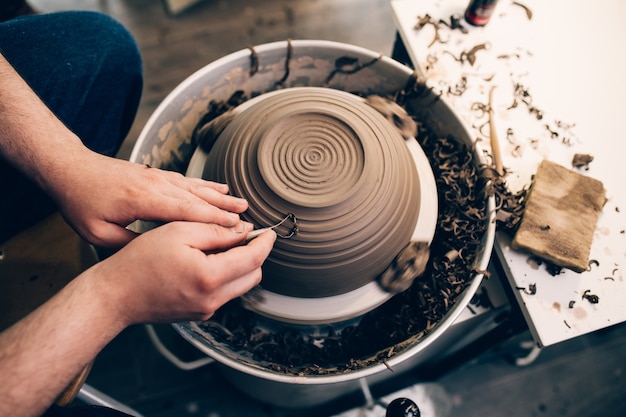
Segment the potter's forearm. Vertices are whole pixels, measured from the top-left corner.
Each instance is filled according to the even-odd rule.
[[[47,107],[0,53],[0,154],[45,189],[52,188],[62,188],[63,172],[67,170],[68,163],[70,158],[79,158],[87,151],[78,137],[69,130]]]
[[[46,303],[0,335],[0,416],[31,416],[38,415],[49,406],[74,377],[94,358],[101,349],[125,327],[126,323],[116,315],[115,297],[102,288],[96,288],[98,278],[89,270],[73,281]]]

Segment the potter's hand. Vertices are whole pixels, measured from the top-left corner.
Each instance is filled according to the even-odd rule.
[[[73,165],[58,176],[53,193],[63,215],[82,237],[99,246],[110,247],[120,247],[134,238],[136,234],[124,228],[137,219],[169,222],[179,220],[218,224],[227,227],[233,227],[241,224],[239,214],[247,209],[247,201],[226,194],[229,188],[225,185],[192,178],[186,178],[180,174],[104,156],[86,150],[81,157],[74,161]]]
[[[145,233],[135,239],[115,254],[88,270],[86,274],[98,276],[94,283],[108,293],[107,297],[116,307],[116,311],[122,314],[121,320],[127,325],[137,323],[207,319],[224,303],[243,294],[259,283],[261,279],[261,266],[273,247],[277,235],[272,231],[266,232],[245,245],[241,245],[248,231],[252,230],[252,225],[242,222],[235,229],[201,223],[172,222]]]
[[[97,354],[104,346],[130,324],[145,322],[177,321],[189,319],[206,319],[225,302],[244,293],[257,284],[261,278],[261,265],[269,253],[275,240],[274,231],[268,231],[246,245],[240,246],[251,225],[241,222],[238,230],[202,223],[172,222],[141,235],[112,256],[96,264],[71,281],[49,300],[26,317],[0,334],[0,415],[41,415],[45,405],[53,401],[58,394]],[[41,339],[46,342],[46,348],[42,349]]]
[[[54,198],[64,216],[85,239],[99,246],[114,247],[122,246],[134,238],[135,234],[124,228],[137,219],[164,221],[184,220],[218,224],[229,227],[240,224],[239,214],[247,209],[247,202],[227,195],[226,186],[195,179],[186,179],[182,175],[150,168],[145,166],[100,155],[86,148],[77,136],[72,132],[50,111],[6,60],[0,54],[0,151],[0,155],[9,161]]]

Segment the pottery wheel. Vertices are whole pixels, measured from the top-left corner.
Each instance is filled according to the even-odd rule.
[[[420,239],[430,241],[435,231],[437,199],[434,178],[427,159],[414,139],[404,140],[389,122],[361,98],[346,92],[325,88],[304,87],[279,90],[256,97],[238,107],[208,153],[199,146],[191,161],[186,175],[227,183],[232,194],[248,199],[250,209],[241,216],[260,228],[277,223],[289,212],[297,217],[298,231],[291,239],[277,239],[274,250],[264,265],[264,276],[262,284],[261,312],[271,316],[293,315],[289,310],[304,310],[305,320],[322,321],[353,316],[378,305],[390,297],[374,283],[377,277],[415,236],[421,234]],[[351,296],[362,301],[345,303]],[[306,312],[306,304],[311,304],[311,311]],[[319,304],[320,298],[327,301],[325,305]]]

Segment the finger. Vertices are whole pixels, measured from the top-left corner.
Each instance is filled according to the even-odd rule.
[[[137,212],[137,217],[146,220],[167,221],[165,222],[178,221],[213,223],[227,227],[237,226],[241,221],[238,213],[224,210],[196,197],[192,198],[179,198],[162,195],[155,195],[148,199],[142,200]]]
[[[229,192],[229,188],[227,184],[211,181],[206,180],[199,178],[185,177],[187,181],[202,186],[210,187],[223,194],[227,194]]]
[[[243,242],[249,231],[253,229],[253,224],[246,222],[239,222],[236,226],[230,227],[225,227],[213,224],[200,223],[196,222],[172,222],[161,227],[161,232],[173,237],[181,237],[182,243],[192,248],[202,251],[201,255],[204,257],[204,252],[215,252],[213,251],[228,249]]]
[[[249,207],[246,200],[225,194],[228,190],[227,185],[194,178],[187,178],[178,173],[156,169],[144,174],[147,182],[153,186],[143,192],[143,198],[136,199],[140,205],[137,216],[144,219],[151,220],[173,221],[178,220],[206,222],[212,222],[226,226],[232,226],[238,222],[240,218],[229,213],[242,213]]]
[[[237,213],[242,213],[248,208],[248,204],[245,199],[222,193],[210,187],[202,185],[190,183],[186,183],[186,191],[201,199],[206,202],[224,210]]]
[[[154,169],[149,173],[153,174],[162,175],[167,178],[171,181],[183,180],[205,186],[210,187],[224,194],[228,193],[229,189],[227,184],[214,181],[206,180],[202,178],[191,177],[187,177],[182,174],[178,172],[161,169]]]
[[[159,201],[164,197],[171,197],[170,205],[164,209],[184,210],[184,217],[179,218],[170,216],[176,216],[177,212],[167,212],[167,220],[180,220],[210,222],[212,221],[230,227],[238,218],[227,213],[241,213],[248,209],[247,200],[222,193],[222,189],[215,189],[216,183],[192,181],[179,175],[169,175],[168,186],[163,188],[157,193],[150,193],[147,199],[142,200],[146,208],[151,209],[158,207],[160,212],[163,203],[168,203],[168,200]],[[204,217],[208,214],[210,218]]]
[[[95,229],[90,231],[90,236],[83,236],[86,240],[95,245],[106,248],[115,249],[122,247],[139,235],[132,231],[118,225],[104,221],[102,221]]]
[[[209,313],[209,317],[204,318],[205,320],[209,318],[212,313],[229,301],[243,295],[261,283],[262,279],[262,268],[258,268],[232,280],[223,284],[212,294],[213,296],[208,305],[206,306],[205,311]]]
[[[185,177],[180,174],[167,171],[162,171],[167,177],[171,184],[178,188],[170,189],[170,196],[183,199],[190,198],[185,192],[187,192],[211,204],[228,211],[240,213],[247,209],[247,200],[227,194],[229,189],[226,184],[219,183],[196,178],[191,178]]]
[[[207,255],[206,262],[214,272],[216,277],[223,277],[223,283],[229,282],[254,270],[261,267],[273,248],[274,243],[276,239],[276,234],[273,230],[269,230],[243,246],[236,246],[226,251],[215,254]]]

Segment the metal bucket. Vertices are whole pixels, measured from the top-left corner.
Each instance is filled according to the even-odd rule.
[[[237,90],[242,90],[248,97],[286,87],[307,86],[328,87],[365,95],[390,96],[404,88],[413,70],[391,59],[364,48],[334,42],[314,40],[299,40],[270,43],[236,52],[207,65],[186,79],[166,97],[148,121],[132,151],[130,161],[185,173],[196,146],[191,141],[192,131],[206,112],[210,101],[227,101]],[[343,374],[299,376],[281,374],[265,368],[261,365],[240,360],[235,356],[226,354],[195,330],[192,323],[180,323],[173,326],[185,339],[218,362],[225,376],[244,392],[265,402],[284,407],[304,407],[322,404],[358,389],[363,381],[373,384],[399,374],[434,357],[454,342],[445,333],[471,300],[481,283],[483,275],[477,273],[454,305],[430,333],[384,363],[380,362],[365,368]],[[450,135],[474,148],[477,164],[482,162],[482,153],[472,143],[472,139],[461,121],[443,98],[437,99],[429,91],[419,100],[427,100],[430,104],[425,111],[428,127],[440,135]],[[475,264],[477,270],[487,270],[495,234],[495,223],[490,219]],[[348,57],[361,65],[358,71],[350,74],[339,72],[333,74],[337,61]],[[487,207],[492,217],[494,210],[494,203],[490,200]]]

